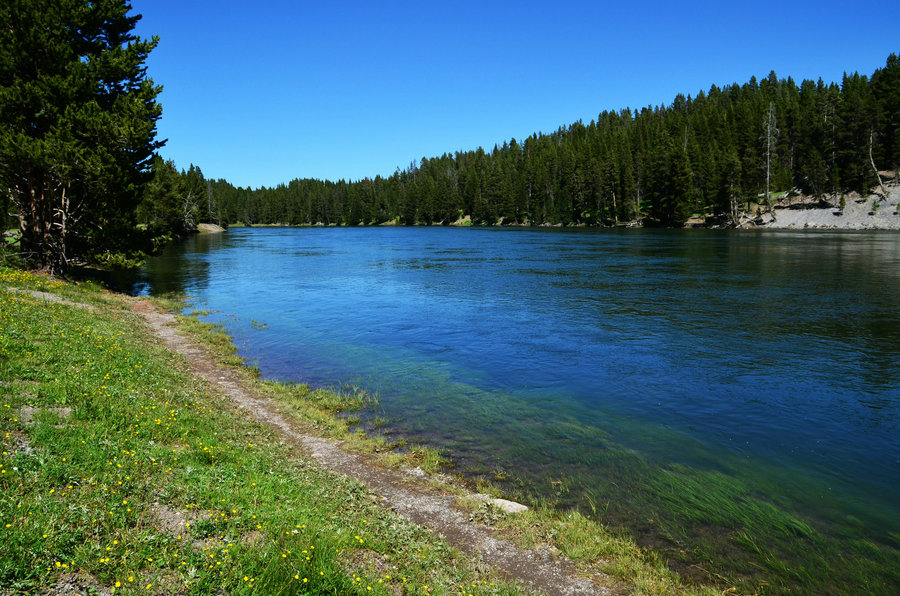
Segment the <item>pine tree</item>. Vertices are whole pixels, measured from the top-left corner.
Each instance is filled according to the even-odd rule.
[[[883,168],[900,169],[900,58],[896,54],[892,54],[888,57],[885,68],[876,70],[871,79],[872,89],[877,111],[878,127],[877,134],[879,143],[876,149],[875,159]]]
[[[869,149],[872,132],[874,128],[874,104],[867,78],[855,73],[851,75],[845,75],[842,81],[837,123],[837,141],[838,145],[837,160],[842,182],[852,190],[864,192],[868,189],[869,182],[873,179],[869,156]]]
[[[184,231],[184,224],[181,179],[175,167],[174,162],[165,160],[160,157],[156,157],[151,168],[152,177],[144,188],[143,198],[137,209],[137,221],[146,226],[152,237],[158,237],[170,235],[180,236]]]
[[[5,0],[0,16],[0,191],[9,195],[20,225],[22,250],[36,265],[53,270],[63,269],[72,261],[123,243],[133,228],[133,213],[154,152],[163,144],[155,141],[156,123],[162,112],[156,98],[161,89],[147,77],[144,62],[158,40],[143,40],[131,33],[140,16],[129,15],[130,5],[124,0]]]
[[[209,200],[206,181],[200,168],[191,164],[187,172],[182,172],[183,200],[182,209],[187,230],[194,231],[197,223],[210,221]]]
[[[734,146],[729,146],[724,154],[721,165],[719,189],[717,199],[717,213],[723,215],[730,225],[735,226],[739,225],[739,206],[741,194],[740,183],[740,172],[741,164]]]

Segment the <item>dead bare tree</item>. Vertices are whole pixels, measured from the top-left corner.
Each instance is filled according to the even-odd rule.
[[[875,164],[873,156],[874,134],[874,130],[870,128],[869,148],[868,146],[870,162],[876,177],[878,180],[881,191],[881,200],[885,200],[887,196],[884,184],[881,177],[879,172]]]
[[[192,190],[189,190],[183,198],[183,224],[185,230],[194,230],[196,227],[196,220],[195,216],[198,206],[198,201]]]
[[[773,207],[770,195],[770,187],[772,156],[775,149],[775,144],[780,132],[777,126],[777,120],[774,102],[770,102],[765,120],[763,121],[764,132],[762,137],[765,143],[766,167],[766,176],[765,199],[768,212],[773,212]]]

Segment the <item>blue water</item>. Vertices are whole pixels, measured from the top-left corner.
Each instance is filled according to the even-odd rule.
[[[660,470],[676,465],[723,474],[754,487],[761,497],[797,514],[833,523],[852,515],[875,538],[900,532],[900,267],[900,235],[887,233],[401,228],[233,229],[223,235],[200,235],[149,262],[135,290],[153,293],[181,290],[192,297],[192,308],[216,310],[208,319],[225,323],[244,357],[257,364],[264,377],[323,386],[355,385],[378,394],[377,415],[388,420],[387,429],[445,449],[463,473],[522,478],[538,491],[566,479],[576,488],[560,501],[599,495],[627,509],[628,495],[616,493],[616,471],[606,454],[617,448]]]

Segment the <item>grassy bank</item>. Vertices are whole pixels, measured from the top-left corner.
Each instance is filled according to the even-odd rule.
[[[184,594],[232,593],[387,594],[527,594],[433,535],[380,506],[363,485],[296,456],[296,449],[268,427],[258,424],[187,371],[187,362],[159,346],[125,299],[88,284],[74,285],[0,267],[0,526],[0,594],[39,592],[49,586],[70,586],[85,592]],[[636,586],[636,594],[694,593],[649,554],[577,516],[531,514],[530,528],[540,528],[547,543],[578,560],[583,568],[600,568]],[[437,455],[426,449],[403,449],[349,433],[349,422],[333,414],[358,404],[361,396],[255,381],[258,392],[274,399],[300,423],[322,435],[350,437],[359,449],[384,452],[383,463],[437,467]],[[239,365],[228,338],[215,329],[185,317],[184,329],[218,350],[223,362]],[[472,504],[473,517],[485,516],[485,507]],[[533,536],[518,533],[518,540],[536,542]],[[44,292],[42,298],[14,289]],[[68,304],[49,300],[61,296]]]

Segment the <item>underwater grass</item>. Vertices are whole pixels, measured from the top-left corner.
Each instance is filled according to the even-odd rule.
[[[652,475],[647,484],[647,509],[655,514],[661,534],[669,536],[673,543],[685,545],[695,560],[712,572],[728,574],[742,585],[764,593],[844,594],[849,593],[892,594],[900,587],[900,551],[890,544],[877,545],[867,536],[848,531],[848,526],[808,519],[782,505],[763,500],[756,496],[752,487],[737,479],[719,472],[698,470],[673,465]]]
[[[591,459],[591,475],[570,474],[542,477],[539,470],[483,474],[477,482],[481,491],[507,495],[548,511],[549,517],[566,526],[565,511],[621,536],[632,537],[666,561],[668,567],[679,572],[682,580],[702,586],[710,584],[748,594],[896,594],[900,586],[900,551],[896,542],[874,540],[857,519],[821,521],[806,517],[778,503],[766,501],[757,496],[759,487],[716,470],[702,470],[676,464],[657,467],[635,452],[613,446]],[[602,569],[614,576],[638,583],[636,574],[615,567]],[[571,548],[560,546],[571,558],[590,557],[584,547]],[[627,503],[616,497],[625,494]],[[596,482],[599,473],[605,482]]]

